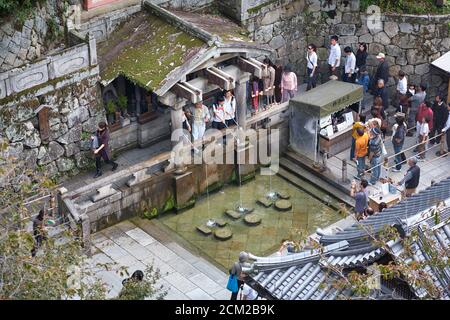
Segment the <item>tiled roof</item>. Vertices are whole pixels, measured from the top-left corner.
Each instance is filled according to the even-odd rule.
[[[367,231],[355,225],[334,235],[322,235],[321,242],[325,245],[322,252],[315,250],[310,250],[281,257],[257,257],[252,267],[254,272],[250,274],[250,284],[261,291],[275,299],[292,300],[307,300],[336,299],[340,294],[348,296],[352,294],[349,290],[341,292],[334,287],[332,283],[340,277],[332,271],[336,267],[347,269],[363,266],[367,266],[380,259],[386,252],[381,248],[375,247],[367,237]],[[439,213],[441,223],[434,225],[435,218],[429,214],[439,201],[450,199],[450,177],[440,182],[390,208],[363,221],[364,226],[371,230],[379,232],[386,225],[400,224],[407,235],[416,228],[424,229],[424,222],[433,231],[425,233],[432,237],[431,242],[448,251],[450,243],[450,208],[443,210]],[[446,268],[441,272],[437,271],[428,265],[424,272],[429,272],[436,284],[442,290],[444,299],[449,299],[450,268]],[[413,244],[415,254],[407,259],[421,261],[428,258],[422,244],[418,242]],[[403,247],[401,241],[390,241],[391,249],[394,253],[396,259],[405,259],[402,255]],[[422,298],[426,293],[423,288],[414,288],[416,295]]]
[[[450,177],[430,187],[395,205],[384,210],[360,222],[364,227],[373,233],[380,232],[387,225],[392,225],[398,223],[401,219],[405,219],[415,215],[420,212],[436,204],[440,201],[450,198]],[[350,249],[355,244],[365,244],[369,247],[371,244],[367,237],[367,231],[356,224],[334,235],[325,235],[321,237],[320,242],[325,245],[345,240],[350,243]]]
[[[415,241],[411,243],[410,247],[412,252],[410,253],[405,248],[402,240],[390,241],[388,244],[396,260],[401,260],[407,263],[414,261],[421,263],[425,262],[425,266],[422,271],[426,272],[434,282],[434,286],[441,292],[441,299],[450,300],[450,267],[446,267],[442,269],[437,268],[433,263],[430,263],[431,258],[430,253],[432,249],[435,253],[444,252],[444,259],[449,259],[450,237],[450,208],[445,208],[440,214],[440,220],[443,222],[437,222],[434,216],[429,217],[408,228],[408,232],[417,231],[417,237]],[[419,297],[423,297],[427,296],[427,291],[423,288],[415,285],[411,285],[415,293]]]

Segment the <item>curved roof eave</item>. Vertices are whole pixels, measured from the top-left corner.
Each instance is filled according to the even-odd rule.
[[[219,54],[234,53],[240,53],[250,55],[264,55],[271,56],[275,54],[275,51],[269,47],[251,43],[217,43],[213,46],[203,49],[189,60],[179,67],[171,71],[166,77],[164,84],[154,91],[158,96],[161,96],[168,92],[173,86],[185,77],[185,76],[210,59]]]

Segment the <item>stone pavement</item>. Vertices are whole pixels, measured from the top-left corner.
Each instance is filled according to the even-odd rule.
[[[119,164],[118,170],[130,167],[141,162],[151,159],[161,153],[166,152],[171,150],[171,140],[165,140],[145,148],[137,148],[123,152],[114,160]],[[63,182],[62,186],[66,188],[70,191],[72,191],[96,181],[93,177],[95,173],[95,169],[79,174]],[[105,165],[102,160],[102,171],[103,173],[102,178],[112,174],[111,167],[110,165]],[[156,165],[155,170],[159,169]]]
[[[163,285],[168,292],[164,300],[229,300],[231,294],[226,288],[228,277],[225,273],[204,259],[188,251],[172,240],[167,233],[152,221],[137,219],[132,219],[118,224],[97,233],[92,236],[93,255],[91,261],[95,263],[106,264],[115,264],[111,271],[102,270],[96,273],[97,277],[107,284],[109,289],[108,298],[117,297],[122,287],[122,280],[128,276],[121,277],[116,270],[121,267],[126,267],[130,275],[136,270],[145,270],[147,265],[152,265],[160,270],[162,276],[157,285]]]

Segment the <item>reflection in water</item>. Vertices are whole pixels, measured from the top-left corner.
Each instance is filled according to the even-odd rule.
[[[171,213],[164,215],[159,220],[186,240],[223,266],[228,269],[237,258],[240,251],[248,251],[258,256],[269,255],[278,250],[282,240],[289,238],[300,230],[304,234],[311,234],[319,227],[323,228],[337,221],[340,217],[337,212],[278,176],[272,176],[272,190],[289,194],[292,207],[290,211],[281,212],[272,207],[265,208],[256,203],[256,199],[265,196],[269,189],[269,177],[257,175],[256,179],[242,186],[240,191],[238,186],[228,186],[216,193],[210,195],[210,205],[208,210],[208,201],[205,197],[197,201],[195,207],[179,214]],[[255,212],[262,216],[262,223],[257,226],[247,226],[242,217],[234,221],[223,213],[227,210],[234,210],[242,195],[242,206],[246,208],[255,208]],[[214,235],[205,236],[196,230],[196,226],[205,225],[209,222],[213,232],[218,227],[217,223],[212,224],[210,220],[217,221],[219,219],[226,221],[233,234],[232,238],[226,241],[220,241],[214,238]],[[323,193],[317,197],[328,199],[327,195]]]

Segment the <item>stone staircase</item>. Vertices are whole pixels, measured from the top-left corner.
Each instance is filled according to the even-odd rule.
[[[341,187],[334,181],[330,179],[324,179],[324,177],[316,174],[306,165],[302,161],[297,154],[288,150],[280,160],[280,167],[278,175],[282,177],[311,195],[323,202],[337,209],[341,208],[339,203],[343,203],[347,206],[354,207],[354,200],[343,187]],[[320,196],[321,192],[325,192],[331,196]],[[314,185],[312,186],[304,182],[306,181]]]

